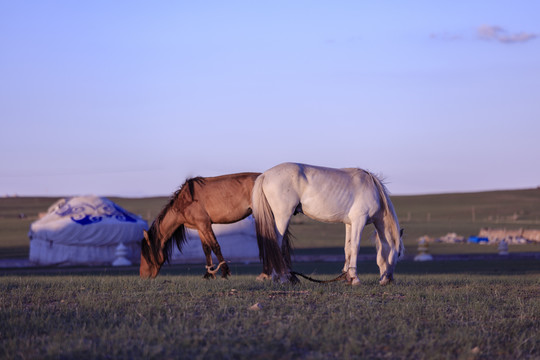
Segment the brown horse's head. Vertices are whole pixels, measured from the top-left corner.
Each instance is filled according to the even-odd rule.
[[[141,251],[140,274],[140,278],[155,278],[158,274],[160,269],[165,261],[165,257],[163,253],[160,248],[160,244],[155,244],[155,239],[150,240],[150,236],[147,231],[143,230],[144,237],[141,244]]]
[[[152,225],[148,232],[143,230],[144,239],[142,240],[141,249],[140,278],[155,278],[159,272],[164,263],[169,260],[172,252],[173,243],[175,243],[180,251],[183,243],[186,240],[185,235],[185,229],[183,225],[180,225],[174,232],[171,238],[167,239],[160,235],[159,229],[159,221],[156,220]]]
[[[180,252],[183,244],[186,241],[183,212],[186,207],[193,202],[194,188],[196,183],[204,183],[204,178],[196,177],[198,178],[188,179],[171,197],[168,204],[161,211],[152,224],[148,231],[143,231],[144,238],[141,244],[140,278],[155,278],[159,272],[164,263],[169,260],[172,252],[173,243],[175,243]]]

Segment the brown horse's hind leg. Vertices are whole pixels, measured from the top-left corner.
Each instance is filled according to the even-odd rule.
[[[263,269],[261,273],[256,278],[257,281],[263,281],[271,279],[271,272],[270,267],[265,258],[263,261]]]
[[[263,281],[271,279],[271,276],[266,273],[263,271],[261,274],[256,277],[256,280],[259,281]]]

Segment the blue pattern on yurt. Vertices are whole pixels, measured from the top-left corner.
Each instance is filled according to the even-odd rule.
[[[115,218],[116,220],[135,223],[137,221],[124,210],[113,203],[111,204],[104,202],[96,206],[86,203],[81,203],[76,206],[72,206],[68,203],[66,203],[57,210],[55,214],[62,216],[70,216],[71,220],[81,225],[88,225],[100,222],[105,218]]]

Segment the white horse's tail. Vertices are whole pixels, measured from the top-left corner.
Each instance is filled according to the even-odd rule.
[[[384,207],[384,214],[383,216],[385,224],[388,224],[391,228],[393,244],[388,244],[393,246],[394,250],[398,252],[398,257],[401,257],[404,253],[404,247],[402,239],[402,230],[400,229],[396,214],[392,203],[389,197],[388,192],[384,184],[380,181],[378,177],[368,172],[378,190],[380,199],[382,200]]]
[[[284,258],[277,242],[276,229],[274,216],[263,189],[264,173],[256,179],[253,189],[252,198],[252,211],[255,221],[258,245],[259,249],[259,255],[263,263],[263,272],[271,275],[273,269],[279,274],[283,274],[287,269],[287,261],[290,267],[290,259]],[[288,230],[284,237],[283,241],[288,252],[289,243]]]

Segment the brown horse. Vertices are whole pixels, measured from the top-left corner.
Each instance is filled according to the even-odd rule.
[[[251,214],[251,198],[253,185],[260,173],[240,173],[213,177],[198,177],[189,179],[174,193],[169,202],[162,210],[152,224],[148,232],[144,231],[144,238],[141,245],[141,255],[140,274],[142,278],[156,277],[165,261],[169,260],[174,242],[180,251],[186,240],[185,233],[185,227],[198,230],[206,260],[206,269],[205,278],[214,277],[220,267],[224,278],[230,275],[230,270],[222,255],[221,250],[211,226],[213,223],[220,224],[228,224],[242,220]],[[213,269],[211,252],[214,252],[219,262],[218,268]]]

